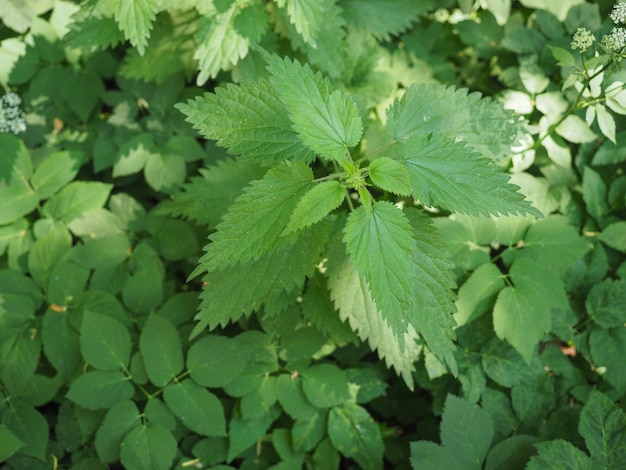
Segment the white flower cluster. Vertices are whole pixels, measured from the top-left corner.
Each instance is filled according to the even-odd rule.
[[[584,52],[593,44],[596,38],[589,30],[585,28],[579,27],[576,32],[573,36],[571,45],[572,49],[579,49]]]
[[[626,30],[622,27],[614,27],[611,32],[603,37],[602,42],[604,46],[615,51],[620,52],[626,47]],[[613,5],[613,9],[609,16],[615,25],[626,24],[626,2],[622,1]]]
[[[8,92],[0,100],[0,133],[9,133],[18,134],[26,130],[25,119],[25,114],[20,108],[21,100],[19,96],[12,92]]]

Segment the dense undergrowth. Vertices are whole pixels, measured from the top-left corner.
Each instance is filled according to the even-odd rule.
[[[111,0],[23,2],[11,0],[0,5],[0,241],[0,462],[8,469],[68,468],[363,469],[626,468],[626,138],[625,3],[534,0],[427,1],[399,0]]]

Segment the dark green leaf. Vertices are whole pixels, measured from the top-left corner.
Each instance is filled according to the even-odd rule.
[[[410,447],[411,455],[410,460],[413,469],[436,470],[447,468],[451,469],[456,468],[461,468],[461,464],[456,459],[448,449],[429,441],[410,442]]]
[[[221,336],[208,335],[193,343],[189,350],[187,358],[187,368],[189,369],[191,378],[199,384],[206,387],[223,387],[241,374],[248,363],[250,352],[235,340]]]
[[[174,437],[166,428],[159,424],[143,424],[132,429],[124,438],[121,445],[120,458],[121,463],[127,468],[131,468],[141,470],[166,470],[170,469],[177,451],[177,443]]]
[[[5,406],[0,414],[0,419],[7,430],[11,432],[16,438],[25,445],[20,450],[20,454],[37,458],[39,460],[45,460],[49,437],[49,425],[45,418],[33,407],[18,399],[11,400],[11,406]],[[4,447],[5,441],[3,440],[0,444],[4,454]]]
[[[141,425],[141,415],[134,402],[129,400],[118,403],[109,410],[97,432],[95,438],[95,444],[98,455],[100,459],[103,463],[111,463],[119,460],[121,445],[124,438],[131,430]]]
[[[26,444],[14,435],[15,434],[8,428],[4,424],[0,424],[0,462],[4,462],[9,458],[16,452]]]
[[[159,387],[163,387],[175,378],[182,370],[184,366],[184,361],[182,347],[179,334],[175,326],[171,322],[159,315],[154,314],[150,314],[143,327],[139,341],[139,347],[147,374],[153,384]]]
[[[226,423],[223,410],[222,405],[217,397],[205,389],[197,385],[191,380],[184,380],[184,381],[168,385],[164,390],[164,399],[166,404],[178,418],[180,418],[185,426],[196,433],[208,436],[226,436]]]
[[[52,310],[48,310],[44,315],[42,333],[43,349],[47,358],[56,370],[66,379],[70,379],[73,375],[81,361],[80,354],[79,332],[71,323],[70,317],[71,313],[67,312],[56,312]]]
[[[229,444],[227,461],[230,462],[248,448],[260,439],[267,431],[271,425],[274,419],[270,414],[265,414],[259,417],[247,420],[242,419],[241,417],[233,416],[229,423]]]
[[[591,470],[594,468],[591,461],[587,455],[569,442],[558,439],[552,441],[536,443],[535,446],[539,452],[539,456],[533,456],[525,468],[528,470],[543,470],[547,468],[558,470]]]
[[[604,328],[620,327],[626,324],[626,279],[617,280],[606,279],[600,283],[593,286],[589,292],[585,304],[589,317],[598,325]]]
[[[522,435],[516,435],[508,438],[500,442],[489,451],[485,465],[485,470],[493,470],[511,468],[524,468],[531,457],[538,453],[534,446],[538,439],[534,436]]]
[[[86,311],[83,315],[80,340],[81,352],[86,361],[95,367],[101,370],[115,371],[128,366],[132,344],[130,335],[126,327],[118,321],[109,316]]]

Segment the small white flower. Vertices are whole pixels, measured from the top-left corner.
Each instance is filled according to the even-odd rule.
[[[602,42],[606,47],[615,51],[621,51],[626,45],[626,29],[622,28],[613,28],[610,34],[603,36]]]
[[[10,92],[4,95],[0,100],[0,133],[9,133],[18,134],[26,130],[25,119],[25,114],[19,107],[21,100],[17,94]]]
[[[621,23],[626,23],[626,2],[620,2],[613,5],[613,9],[609,16],[614,23],[614,24],[618,25]]]
[[[571,46],[572,49],[579,49],[584,52],[594,43],[596,39],[594,35],[587,29],[582,27],[579,27],[576,32],[573,36]]]

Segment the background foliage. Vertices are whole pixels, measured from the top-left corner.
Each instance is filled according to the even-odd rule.
[[[0,460],[6,468],[221,468],[554,468],[626,468],[626,363],[626,157],[624,56],[626,7],[607,2],[564,1],[260,0],[94,0],[45,2],[5,1],[0,6],[0,82],[5,90],[0,105]]]

